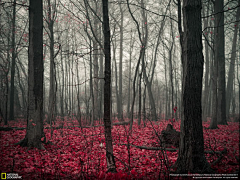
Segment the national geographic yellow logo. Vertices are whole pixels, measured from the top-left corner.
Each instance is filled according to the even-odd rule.
[[[22,176],[19,176],[18,173],[1,173],[1,179],[22,179]]]
[[[6,173],[1,173],[1,179],[6,179]]]

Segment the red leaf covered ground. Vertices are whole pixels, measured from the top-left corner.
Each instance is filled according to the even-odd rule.
[[[130,143],[138,146],[159,147],[160,144],[151,124],[148,122],[146,127],[139,127],[134,123],[132,133],[128,139],[128,132],[129,126],[113,126],[112,133],[115,159],[118,173],[114,174],[106,173],[104,129],[103,127],[60,129],[54,130],[51,139],[50,129],[45,129],[44,131],[48,140],[49,140],[55,145],[44,145],[46,150],[31,149],[27,151],[27,148],[13,145],[25,137],[26,130],[0,131],[1,141],[0,172],[16,172],[25,179],[108,179],[156,179],[166,177],[166,163],[170,166],[177,160],[177,152],[166,152],[168,163],[164,159],[161,151],[140,149],[131,146],[129,151],[126,145],[120,145]],[[214,130],[204,129],[205,146],[205,150],[220,151],[226,148],[227,152],[219,162],[212,166],[218,173],[233,173],[240,169],[235,156],[239,157],[239,123],[228,122],[229,125],[218,125],[219,129]],[[167,121],[153,123],[154,128],[159,134],[168,125]],[[26,127],[26,123],[23,119],[16,122],[10,122],[10,127]],[[220,156],[217,154],[208,154],[206,157],[210,163],[214,162]],[[65,119],[64,123],[64,127],[78,125],[76,121],[70,121]],[[174,128],[180,131],[180,122],[174,122]],[[54,126],[58,126],[63,123],[59,119]],[[203,126],[208,127],[210,123],[204,123]],[[129,163],[129,156],[130,158],[130,166]]]

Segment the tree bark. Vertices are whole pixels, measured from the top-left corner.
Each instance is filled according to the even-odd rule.
[[[205,36],[206,40],[205,41],[205,72],[205,76],[204,80],[205,80],[204,86],[203,99],[202,103],[203,113],[202,117],[203,121],[207,121],[207,110],[209,107],[210,106],[208,101],[209,97],[209,66],[209,53],[208,36],[209,36],[207,30],[204,32],[206,33]],[[204,29],[208,27],[208,18],[204,20]],[[209,8],[209,4],[208,2],[207,13],[208,15]],[[205,13],[205,8],[203,8],[203,17]]]
[[[183,15],[184,33],[179,26],[180,35],[183,35],[181,44],[182,46],[182,54],[183,76],[183,116],[181,122],[180,145],[178,157],[177,161],[174,166],[177,166],[176,173],[207,173],[212,172],[211,168],[206,159],[204,153],[204,141],[203,137],[202,116],[201,100],[202,90],[203,65],[204,61],[202,50],[202,37],[201,14],[201,0],[183,0]],[[180,7],[180,0],[178,0],[178,4]],[[178,23],[181,27],[181,22]]]
[[[14,0],[13,5],[13,9],[12,26],[12,40],[11,45],[12,57],[11,74],[11,80],[10,84],[11,82],[10,95],[10,105],[9,118],[10,120],[14,120],[14,93],[15,95],[14,91],[15,87],[14,88],[15,84],[14,82],[15,76],[15,67],[16,61],[15,44],[15,37],[16,29],[15,31],[16,27],[15,29],[16,23],[16,0]]]
[[[29,44],[28,67],[28,103],[27,126],[27,132],[25,138],[17,144],[29,147],[35,147],[41,149],[45,149],[41,142],[41,138],[44,137],[43,126],[43,67],[43,5],[42,0],[30,0],[29,11]]]
[[[119,103],[118,101],[119,105],[118,119],[121,121],[123,120],[122,117],[123,117],[122,112],[123,114],[123,110],[122,93],[122,74],[123,66],[122,68],[123,54],[123,15],[124,15],[121,4],[120,2],[119,4],[121,16],[120,25],[120,46],[119,63]]]
[[[55,72],[54,57],[54,33],[53,29],[54,25],[54,15],[52,15],[52,8],[50,0],[48,0],[48,23],[49,34],[50,44],[50,79],[49,96],[48,113],[48,123],[51,123],[54,118],[55,112],[56,95],[56,91],[55,75],[56,77],[54,70]],[[53,11],[53,14],[55,14],[55,11]]]
[[[233,87],[234,77],[233,79],[235,67],[236,53],[237,36],[239,27],[240,9],[240,7],[238,7],[236,15],[236,22],[234,31],[234,35],[232,43],[232,50],[231,57],[230,66],[228,74],[227,88],[226,93],[226,114],[229,118],[230,106],[231,101],[233,94]],[[240,0],[238,4],[240,5]]]
[[[99,82],[98,76],[98,72],[99,68],[98,63],[98,58],[99,54],[97,41],[95,40],[93,40],[93,52],[94,50],[93,59],[93,69],[94,73],[93,86],[94,102],[93,107],[93,119],[94,121],[98,119],[99,108],[98,105],[99,105],[98,100],[98,80]],[[94,17],[94,30],[97,37],[98,35],[98,21],[97,17]],[[95,8],[97,12],[97,0],[95,3]]]
[[[217,96],[218,100],[217,109],[218,118],[217,116],[218,122],[218,124],[222,124],[226,125],[227,124],[226,117],[226,92],[225,71],[225,46],[224,27],[224,11],[223,13],[224,8],[224,4],[223,0],[219,0],[214,2],[214,13],[218,13],[215,16],[215,29],[214,33],[215,37],[214,48],[215,58],[217,62],[218,60],[218,81],[217,85],[218,89]]]
[[[116,172],[116,167],[113,153],[113,149],[111,131],[111,121],[110,117],[111,103],[111,59],[110,38],[110,29],[109,25],[108,4],[108,0],[102,0],[103,19],[104,43],[105,64],[105,74],[104,93],[104,125],[105,131],[106,151],[106,156],[107,166],[108,172]]]

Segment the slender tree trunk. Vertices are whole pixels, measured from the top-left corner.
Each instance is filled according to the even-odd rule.
[[[119,102],[118,100],[119,106],[118,118],[121,122],[122,120],[123,107],[122,100],[122,74],[123,66],[122,68],[123,54],[123,17],[124,13],[123,12],[121,3],[119,3],[120,11],[121,15],[120,26],[120,46],[119,63]]]
[[[207,30],[203,33],[205,33],[205,39],[206,37],[205,44],[205,79],[204,77],[205,81],[204,88],[202,108],[203,110],[203,116],[202,114],[203,121],[207,121],[207,110],[209,107],[209,101],[208,103],[209,95],[209,51],[208,38],[208,34]],[[208,18],[204,20],[204,29],[207,28],[208,24]],[[205,8],[203,6],[203,17],[205,13]],[[207,13],[208,14],[209,7],[209,3],[208,2]]]
[[[151,107],[151,115],[152,120],[156,121],[158,120],[156,112],[155,102],[152,91],[151,84],[147,76],[145,64],[145,55],[148,39],[148,34],[147,19],[144,8],[144,4],[143,0],[141,0],[142,14],[144,24],[143,39],[142,47],[143,51],[142,56],[142,69],[144,80],[146,84],[148,92],[150,105]],[[140,35],[139,38],[141,37]]]
[[[238,88],[239,92],[238,97],[239,97],[238,102],[238,109],[239,107],[238,112],[239,113],[238,116],[239,114],[238,121],[239,123],[240,121],[240,78],[239,67],[240,65],[238,65],[237,68],[237,76],[238,84],[239,90]],[[239,60],[238,58],[239,62],[238,60],[239,63],[237,64],[240,64],[240,27],[239,30],[239,41],[238,39],[239,45],[239,50],[238,48],[239,52],[238,50],[239,54]]]
[[[54,118],[55,111],[56,95],[55,89],[56,89],[55,79],[55,75],[54,68],[55,70],[54,63],[54,33],[53,29],[54,25],[54,21],[52,18],[52,8],[50,0],[48,0],[48,27],[50,34],[49,32],[50,38],[49,36],[50,42],[50,79],[49,96],[48,114],[48,123],[51,123]]]
[[[104,122],[105,132],[106,152],[106,156],[107,166],[108,172],[116,172],[116,167],[113,153],[113,149],[111,131],[111,118],[110,120],[111,101],[110,96],[111,98],[111,59],[110,38],[110,29],[109,25],[108,4],[108,0],[102,0],[103,13],[103,17],[104,43],[105,64],[105,74],[104,95]]]
[[[172,39],[171,46],[169,50],[169,73],[171,88],[171,113],[172,111],[171,120],[172,120],[174,116],[173,114],[173,110],[175,105],[174,104],[174,100],[173,95],[174,97],[174,92],[173,77],[173,70],[172,59],[172,55],[174,43],[174,38],[173,33],[172,24],[171,22],[171,27]]]
[[[226,114],[229,118],[230,107],[230,104],[232,99],[233,87],[234,78],[233,78],[235,67],[236,56],[236,52],[237,36],[239,27],[240,9],[240,7],[238,7],[236,15],[236,25],[234,31],[234,35],[232,43],[232,50],[231,57],[230,66],[228,74],[227,88],[226,93]],[[240,5],[240,0],[238,4]]]
[[[93,123],[94,119],[94,113],[95,115],[94,110],[95,112],[94,106],[95,108],[94,103],[95,105],[94,98],[93,84],[92,71],[92,52],[91,54],[92,50],[91,45],[91,39],[90,41],[90,93],[92,101],[92,117],[90,114],[91,118],[90,121],[90,125],[92,126],[94,122]]]
[[[120,106],[119,99],[118,84],[118,76],[117,69],[116,54],[116,38],[115,40],[115,45],[112,41],[113,47],[113,60],[115,64],[114,63],[115,71],[115,84],[116,98],[117,112],[119,115],[120,111]],[[119,118],[118,114],[117,117]]]
[[[130,117],[130,110],[131,94],[131,79],[132,81],[131,74],[132,70],[130,69],[132,69],[132,65],[131,63],[132,59],[132,55],[134,43],[134,40],[132,36],[132,28],[131,30],[131,38],[130,45],[130,49],[129,56],[130,54],[129,61],[129,66],[128,81],[128,98],[127,111],[127,115],[129,119]]]
[[[165,117],[164,117],[166,121],[169,117],[168,116],[168,84],[167,75],[166,58],[164,54],[164,64],[165,68],[164,66],[165,72]]]
[[[5,104],[3,114],[4,112],[4,125],[7,125],[8,121],[8,107],[9,91],[9,82],[8,77],[10,62],[9,64],[10,60],[10,51],[9,53],[10,47],[10,31],[8,32],[7,43],[8,41],[7,46],[8,44],[7,52],[6,67],[5,74],[3,70],[4,75],[5,87],[6,87],[4,92],[3,90],[4,95],[3,93],[3,95]]]
[[[139,89],[138,93],[139,91],[138,96],[139,101],[138,104],[139,105],[138,108],[139,108],[138,113],[138,125],[142,124],[141,123],[141,113],[142,115],[141,109],[142,103],[141,98],[142,100],[142,95],[141,88],[142,90],[141,85],[142,73],[140,73],[139,78],[139,85],[138,83],[139,88],[138,91]]]
[[[93,86],[94,99],[93,110],[93,119],[94,121],[98,119],[98,112],[99,110],[98,103],[99,105],[98,100],[98,80],[99,82],[98,75],[98,69],[99,71],[98,62],[98,58],[99,54],[97,41],[95,39],[93,42],[93,48],[94,52],[93,57],[93,69],[94,73]],[[98,29],[98,21],[96,17],[94,19],[94,27],[96,36],[98,36],[98,32],[97,27]],[[95,7],[97,11],[97,3],[95,3],[96,7]]]
[[[11,45],[12,57],[11,74],[11,80],[10,84],[11,82],[10,95],[10,105],[9,118],[10,120],[14,120],[14,93],[15,95],[14,91],[15,87],[14,88],[15,70],[16,59],[15,46],[15,35],[16,31],[15,33],[16,26],[15,28],[16,24],[16,0],[14,0],[13,5],[13,9],[12,26],[12,41]]]
[[[104,75],[103,74],[103,67],[104,69],[103,64],[103,54],[101,50],[101,52],[99,61],[100,67],[100,69],[99,74],[101,79],[100,80],[100,85],[99,100],[99,116],[102,120],[103,114],[103,96],[104,90],[103,92],[104,86],[104,80],[102,79]],[[102,34],[100,39],[103,39],[103,38]],[[100,40],[102,41],[104,40]]]
[[[65,88],[65,84],[64,80],[65,82],[64,78],[65,80],[64,75],[64,70],[63,59],[63,55],[61,50],[61,54],[59,55],[61,55],[60,60],[61,58],[61,69],[62,81],[61,96],[60,100],[61,114],[62,119],[64,116],[64,94]]]

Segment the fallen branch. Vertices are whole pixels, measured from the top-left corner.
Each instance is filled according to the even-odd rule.
[[[52,127],[54,129],[63,129],[78,128],[88,128],[97,127],[101,127],[105,125],[97,125],[95,126],[64,126]],[[23,130],[27,128],[25,127],[0,127],[0,131],[4,131],[19,130]],[[125,122],[121,122],[113,123],[113,126],[118,125],[125,125],[129,124],[129,121]],[[46,129],[51,129],[51,127],[45,127],[43,128]]]
[[[179,150],[176,148],[177,149],[173,148],[168,148],[154,147],[140,146],[130,144],[128,145],[130,146],[141,149],[152,150],[164,150],[172,152],[175,152]],[[127,146],[128,144],[120,144],[118,145],[123,145]]]
[[[0,131],[9,131],[14,129],[10,127],[0,127]]]
[[[135,145],[131,144],[130,143],[129,146],[131,146],[136,148],[150,150],[164,150],[172,152],[175,152],[179,150],[178,148],[166,148],[156,147],[140,146]],[[213,151],[215,152],[211,151],[204,151],[204,153],[209,154],[219,154],[223,156],[223,155],[227,153],[227,149],[226,148],[222,151]],[[118,145],[123,145],[128,146],[127,144],[120,144]]]

